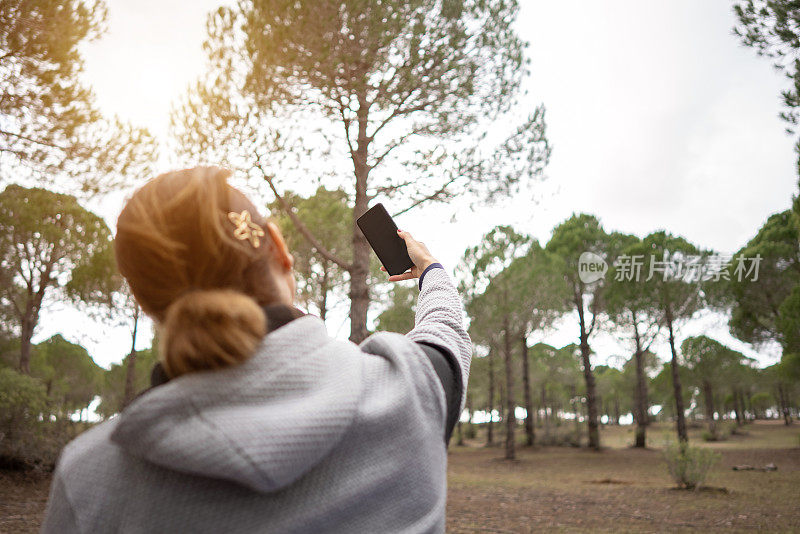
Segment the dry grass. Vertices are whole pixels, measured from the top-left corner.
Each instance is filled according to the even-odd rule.
[[[517,462],[504,461],[502,448],[485,448],[474,442],[470,447],[452,447],[449,460],[448,532],[531,532],[544,530],[570,532],[670,532],[694,530],[748,532],[755,529],[777,532],[800,531],[800,450],[797,446],[798,425],[787,428],[780,424],[760,423],[747,425],[748,436],[734,436],[726,442],[702,443],[696,438],[694,444],[713,448],[721,453],[722,459],[712,472],[707,483],[710,487],[696,491],[674,490],[659,449],[635,450],[626,446],[633,438],[626,428],[605,429],[602,441],[611,447],[599,452],[567,448],[520,449]],[[779,467],[777,472],[732,471],[733,465],[746,464],[761,466],[773,462]],[[653,443],[659,441],[659,433],[667,427],[652,431]]]

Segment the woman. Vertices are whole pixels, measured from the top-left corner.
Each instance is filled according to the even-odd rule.
[[[276,225],[260,217],[253,203],[226,182],[230,171],[209,166],[169,173],[150,181],[133,195],[119,216],[115,247],[118,266],[143,310],[159,324],[161,373],[154,373],[155,384],[115,418],[86,431],[64,449],[54,475],[43,532],[439,532],[444,531],[446,487],[446,442],[463,404],[471,356],[471,343],[463,323],[463,307],[452,281],[423,244],[401,231],[415,267],[390,281],[419,278],[420,291],[414,329],[408,334],[376,333],[359,345],[329,337],[320,319],[294,309],[293,259]]]

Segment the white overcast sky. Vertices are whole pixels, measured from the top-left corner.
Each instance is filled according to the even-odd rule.
[[[596,214],[607,229],[643,235],[658,229],[667,229],[705,247],[732,253],[750,239],[769,215],[788,208],[797,183],[793,139],[784,133],[779,96],[787,81],[764,59],[740,45],[730,31],[735,22],[730,1],[701,1],[643,2],[639,0],[563,2],[524,0],[517,31],[530,43],[531,77],[526,83],[529,108],[543,102],[547,109],[548,136],[554,148],[545,183],[537,191],[541,201],[513,200],[502,206],[469,212],[460,208],[456,223],[449,222],[455,207],[428,208],[402,216],[398,224],[419,235],[448,267],[454,266],[463,252],[495,224],[509,224],[546,242],[553,227],[576,211]],[[85,48],[87,81],[93,86],[102,109],[166,137],[170,105],[202,71],[206,13],[221,3],[208,0],[108,0],[110,14],[109,33]],[[130,348],[126,329],[100,326],[65,308],[44,314],[36,336],[37,342],[59,331],[74,341],[83,343],[100,365],[120,361]],[[705,332],[769,364],[776,360],[775,350],[757,354],[731,338],[721,318],[707,317],[684,326],[682,336]],[[593,344],[599,363],[627,354],[629,349],[604,333]],[[546,341],[559,345],[577,340],[577,331],[570,321],[543,336]],[[122,200],[112,198],[96,208],[113,225]],[[346,338],[346,321],[337,318],[328,323],[330,333]],[[668,357],[663,343],[656,348],[659,356]],[[140,349],[149,345],[149,336],[142,336]]]

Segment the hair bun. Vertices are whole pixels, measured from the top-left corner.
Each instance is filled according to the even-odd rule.
[[[222,368],[244,362],[251,357],[267,330],[267,318],[255,300],[241,292],[225,289],[204,290],[199,289],[186,291],[168,306],[164,320],[161,325],[161,361],[168,376],[175,377],[189,372]]]

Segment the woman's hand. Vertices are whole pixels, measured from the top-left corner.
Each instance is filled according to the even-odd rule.
[[[421,274],[428,266],[437,261],[430,253],[424,243],[416,240],[409,233],[398,229],[398,235],[405,241],[409,256],[414,264],[410,270],[404,273],[397,275],[391,275],[388,280],[393,282],[418,278]],[[385,267],[381,266],[381,270],[386,271]]]

